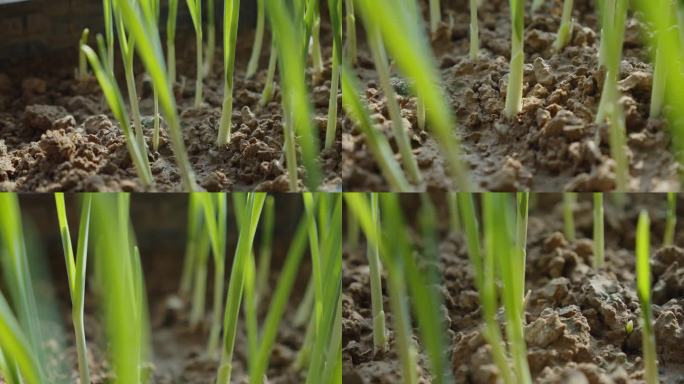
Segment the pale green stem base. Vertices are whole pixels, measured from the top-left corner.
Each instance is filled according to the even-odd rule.
[[[277,65],[277,53],[276,48],[274,44],[272,44],[271,49],[267,77],[262,95],[260,102],[260,106],[265,106],[272,100],[274,88],[274,81],[275,73]]]
[[[337,128],[338,108],[338,94],[340,75],[340,67],[335,53],[333,55],[333,61],[331,85],[330,92],[328,120],[327,123],[325,145],[325,149],[330,149],[335,142]]]
[[[219,131],[217,141],[217,146],[220,147],[230,143],[232,127],[233,96],[233,89],[226,86],[224,99],[222,108],[222,112],[220,120]]]
[[[197,55],[196,59],[197,71],[196,87],[195,92],[195,99],[194,106],[197,107],[201,106],[203,99],[203,73],[204,75],[203,60],[202,37],[199,33],[197,40]]]
[[[257,25],[254,44],[253,48],[247,68],[246,74],[246,78],[249,79],[255,75],[257,71],[263,43],[263,39],[265,26],[265,11],[264,0],[257,0]]]

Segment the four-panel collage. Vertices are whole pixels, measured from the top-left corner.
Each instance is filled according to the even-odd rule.
[[[0,0],[0,384],[553,384],[684,384],[684,233],[677,218],[684,215],[684,198],[680,198],[684,139],[684,2],[669,0]]]

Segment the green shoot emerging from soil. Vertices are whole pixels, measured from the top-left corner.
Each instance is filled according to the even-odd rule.
[[[132,119],[135,132],[135,139],[143,157],[143,161],[148,162],[147,149],[143,132],[142,123],[139,105],[134,69],[135,47],[135,39],[133,35],[127,34],[122,16],[120,12],[119,7],[115,4],[114,11],[116,29],[124,65],[124,70]],[[149,168],[149,163],[145,166]]]
[[[524,0],[510,0],[512,30],[511,39],[512,39],[510,68],[506,98],[505,115],[510,118],[515,117],[522,109],[523,76],[525,55],[524,54]]]
[[[394,157],[389,143],[385,135],[384,135],[375,128],[371,115],[366,105],[362,102],[357,79],[355,74],[345,65],[342,72],[342,83],[343,105],[348,114],[356,120],[359,127],[364,134],[369,148],[380,168],[384,176],[394,191],[406,191],[410,190],[410,186],[405,178],[400,166]]]
[[[478,16],[479,0],[470,0],[470,20],[471,18],[470,27],[470,52],[469,50],[471,60],[476,60],[479,54],[479,23]]]
[[[440,146],[445,158],[456,186],[460,189],[468,190],[470,183],[467,172],[462,162],[459,140],[452,134],[456,125],[454,117],[440,84],[439,74],[433,53],[429,49],[429,41],[422,28],[422,24],[417,21],[416,13],[410,13],[406,6],[396,6],[393,0],[360,0],[355,3],[361,16],[366,19],[365,25],[376,25],[382,33],[383,40],[388,51],[394,59],[395,64],[402,74],[411,80],[419,103],[424,103],[428,125]]]
[[[207,5],[207,51],[206,49],[207,54],[205,62],[204,73],[204,77],[207,78],[211,75],[215,56],[216,46],[216,28],[215,5],[214,0],[208,0]]]
[[[132,131],[121,92],[116,81],[111,74],[111,70],[103,67],[96,53],[87,45],[82,47],[82,50],[86,55],[88,59],[112,112],[119,124],[123,132],[127,147],[138,176],[142,182],[143,186],[148,187],[152,185],[153,179],[145,147],[140,145],[140,141]],[[102,41],[100,35],[98,41]]]
[[[596,269],[603,268],[605,264],[604,227],[603,193],[593,193],[593,267]]]
[[[84,323],[84,306],[88,241],[90,225],[91,195],[87,194],[83,196],[76,254],[75,258],[70,236],[63,193],[56,193],[55,198],[58,218],[66,262],[70,296],[72,301],[72,318],[76,341],[79,370],[81,383],[90,383]]]
[[[252,78],[256,73],[258,68],[263,42],[265,26],[265,0],[257,0],[257,23],[254,42],[252,51],[246,73],[246,78]]]
[[[664,105],[666,93],[666,81],[667,73],[665,72],[666,68],[663,62],[665,59],[665,37],[658,37],[656,31],[655,44],[655,55],[653,65],[653,81],[650,108],[650,118],[653,119],[660,117]],[[663,8],[660,12],[676,14],[674,2],[666,0],[664,1],[654,1],[652,7]],[[683,27],[679,26],[680,30]]]
[[[663,245],[665,246],[669,246],[673,245],[676,226],[677,216],[676,218],[677,210],[677,193],[667,193],[667,200],[668,204],[667,207],[666,220],[664,236]]]
[[[647,211],[642,211],[639,216],[637,228],[636,241],[636,259],[637,291],[640,303],[642,318],[642,342],[643,358],[645,370],[644,375],[644,379],[647,384],[655,384],[659,383],[657,367],[657,358],[655,340],[652,319],[651,286],[650,255],[650,223]]]
[[[242,214],[237,216],[239,220],[239,236],[231,271],[227,295],[224,318],[224,334],[220,364],[217,375],[216,384],[230,384],[232,369],[232,362],[237,330],[238,315],[243,295],[245,276],[245,266],[251,256],[252,245],[266,196],[262,193],[250,193],[247,198],[246,205],[243,209]]]
[[[562,51],[564,47],[568,44],[572,36],[573,24],[572,15],[574,3],[574,0],[565,0],[564,2],[561,22],[554,45],[554,49],[558,52]]]
[[[346,16],[346,22],[347,28],[346,32],[347,36],[347,58],[352,66],[357,64],[358,58],[357,43],[356,24],[356,17],[354,7],[354,0],[345,0]]]
[[[340,77],[340,68],[342,63],[343,47],[342,37],[343,29],[342,0],[328,0],[328,5],[333,31],[333,45],[332,68],[332,74],[328,112],[328,119],[326,132],[325,147],[327,149],[331,148],[335,141],[337,127],[338,97],[338,92]]]
[[[231,133],[232,123],[233,99],[234,77],[235,55],[239,17],[240,0],[226,0],[224,10],[224,23],[223,27],[224,35],[224,97],[217,141],[217,146],[221,147],[229,142]]]
[[[403,118],[401,113],[401,109],[391,82],[391,75],[389,63],[382,38],[381,32],[376,25],[368,23],[368,18],[364,18],[365,27],[368,34],[368,41],[382,89],[384,93],[392,124],[393,133],[403,162],[404,169],[410,181],[414,184],[420,184],[422,179],[417,162],[413,153],[407,127],[404,126]]]
[[[508,195],[504,194],[489,193],[483,195],[483,204],[485,223],[485,234],[488,257],[493,258],[503,283],[502,296],[505,311],[506,321],[505,327],[516,378],[515,383],[532,383],[531,377],[527,360],[527,350],[523,332],[524,309],[524,292],[525,258],[519,243],[521,239],[514,241],[511,237],[511,226],[514,222]],[[518,205],[518,211],[526,210],[523,203]],[[490,286],[487,290],[496,290],[496,286]],[[487,279],[489,283],[493,283],[492,279]]]
[[[176,79],[176,62],[175,43],[177,20],[178,4],[178,0],[169,0],[168,7],[168,11],[166,35],[167,58],[168,66],[168,77],[171,84],[175,83]]]
[[[310,190],[316,190],[320,183],[320,170],[317,160],[319,148],[318,134],[312,119],[312,108],[309,97],[305,76],[305,65],[302,42],[307,35],[305,26],[302,22],[304,15],[301,7],[293,18],[285,2],[269,0],[267,4],[267,10],[279,58],[280,66],[281,92],[287,97],[282,97],[283,108],[285,160],[287,164],[288,177],[291,191],[299,190],[298,183],[296,140],[296,134],[300,137],[301,152],[306,173],[304,183]]]
[[[103,7],[105,30],[106,52],[107,64],[106,66],[112,75],[114,70],[114,44],[115,40],[114,33],[113,11],[112,0],[103,0]]]
[[[203,35],[202,12],[202,0],[186,0],[187,4],[192,20],[196,36],[196,66],[197,72],[195,90],[195,107],[199,107],[203,101],[203,81],[205,68],[203,62]]]
[[[99,275],[103,288],[101,301],[104,306],[104,315],[109,345],[110,356],[116,376],[116,383],[142,384],[148,381],[149,370],[144,366],[149,360],[149,319],[140,257],[129,218],[130,194],[93,194],[93,219],[97,243],[95,244],[97,269],[106,272]]]
[[[130,34],[134,36],[139,55],[152,81],[154,87],[158,93],[160,105],[164,114],[177,164],[184,188],[189,191],[197,190],[194,173],[191,168],[182,135],[179,116],[171,83],[166,68],[157,25],[155,21],[155,10],[149,0],[143,1],[139,5],[125,0],[114,0],[116,5],[119,10]]]
[[[577,193],[567,192],[563,194],[563,210],[564,228],[564,232],[565,238],[569,241],[575,241],[575,231],[574,216],[573,212],[577,199]]]
[[[379,248],[378,244],[367,241],[367,257],[370,269],[371,291],[371,295],[373,319],[373,334],[374,348],[376,352],[382,351],[386,350],[388,346],[387,333],[385,326],[385,315],[383,307],[382,287],[381,283],[382,267],[379,257]],[[374,222],[375,227],[378,234],[381,229],[380,224],[378,193],[371,193],[371,216]]]
[[[76,77],[76,79],[82,81],[88,78],[87,60],[83,51],[82,52],[82,47],[86,45],[88,41],[89,33],[89,29],[85,28],[82,33],[81,38],[79,42],[79,65]]]

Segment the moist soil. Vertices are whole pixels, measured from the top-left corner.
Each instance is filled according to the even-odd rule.
[[[607,191],[615,189],[615,162],[610,155],[607,124],[594,124],[605,73],[598,65],[599,30],[593,1],[583,0],[575,1],[573,33],[569,45],[558,54],[552,48],[561,19],[562,0],[549,0],[534,14],[527,8],[525,23],[525,57],[523,110],[514,120],[503,116],[509,72],[511,26],[509,2],[505,0],[483,1],[479,13],[481,50],[478,58],[472,61],[469,56],[469,6],[466,0],[445,1],[443,22],[432,42],[449,103],[455,112],[458,124],[453,132],[461,139],[464,162],[470,170],[473,188],[478,190],[591,191]],[[649,50],[644,45],[641,25],[631,14],[627,24],[619,84],[626,118],[627,154],[629,162],[629,191],[673,191],[679,188],[677,177],[679,166],[670,150],[671,142],[664,119],[648,119],[652,76]],[[416,188],[420,190],[445,190],[458,188],[451,180],[435,140],[425,131],[418,128],[415,110],[417,100],[402,92],[404,80],[396,72],[394,82],[414,152],[425,182]],[[345,118],[342,141],[343,153],[342,176],[345,190],[386,190],[390,188],[380,171],[360,132],[350,118]],[[385,101],[369,50],[362,43],[357,71],[365,83],[365,94],[374,117],[400,160]]]
[[[589,198],[579,201],[575,215],[577,237],[576,241],[567,241],[562,233],[562,210],[557,198],[542,198],[530,214],[528,238],[526,288],[529,292],[526,306],[525,327],[529,366],[535,383],[642,383],[640,307],[635,289],[634,243],[637,218],[640,208],[651,207],[652,275],[655,329],[660,377],[662,383],[684,383],[684,248],[660,246],[664,224],[665,195],[634,198],[623,211],[606,205],[606,268],[598,271],[591,268],[592,246],[592,206]],[[439,289],[445,297],[443,312],[448,329],[447,342],[452,371],[458,383],[497,383],[498,370],[491,360],[489,347],[482,336],[483,324],[478,298],[463,236],[441,232],[440,254],[443,283]],[[345,383],[401,383],[401,366],[397,355],[388,300],[384,285],[383,290],[389,337],[389,351],[373,352],[369,271],[363,246],[345,249],[343,260],[343,374]],[[420,383],[431,383],[426,356],[419,346]],[[684,245],[684,233],[679,231],[674,244]],[[502,309],[497,318],[504,336]],[[626,331],[628,322],[633,323],[633,332]]]
[[[120,128],[103,99],[99,86],[93,77],[80,82],[74,79],[77,54],[75,49],[53,57],[43,57],[13,65],[0,72],[0,190],[15,191],[143,191],[144,187],[137,177]],[[259,71],[253,79],[245,79],[245,72],[253,41],[253,32],[241,34],[238,41],[234,99],[233,128],[230,143],[219,148],[215,144],[221,112],[223,89],[222,53],[218,46],[212,73],[205,81],[204,104],[194,108],[195,68],[195,47],[193,35],[178,39],[177,54],[179,81],[174,85],[186,148],[199,185],[208,191],[254,190],[269,191],[288,191],[287,171],[284,162],[282,116],[280,86],[275,84],[273,100],[262,108],[259,103],[266,79],[270,42],[265,38]],[[139,72],[136,77],[145,134],[154,181],[153,191],[184,191],[164,122],[162,126],[159,151],[152,151],[153,97],[149,81]],[[322,77],[309,87],[321,144],[325,136],[332,62],[326,59]],[[339,173],[341,133],[338,129],[338,138],[331,149],[324,150],[322,143],[319,160],[323,173],[322,190],[341,190],[341,180]],[[330,46],[323,46],[323,57],[328,59],[333,54]],[[326,24],[322,29],[322,42],[328,42],[329,31]],[[305,172],[299,160],[300,185]],[[125,87],[123,73],[119,73],[120,86]],[[117,58],[115,68],[122,70],[121,61]],[[307,73],[307,78],[313,81],[311,73]]]

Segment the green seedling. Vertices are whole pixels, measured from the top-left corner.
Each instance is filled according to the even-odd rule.
[[[105,28],[105,32],[107,67],[113,77],[114,65],[114,45],[115,39],[114,32],[113,9],[112,0],[103,0],[103,13]]]
[[[150,0],[145,0],[133,3],[129,0],[114,0],[121,13],[129,33],[134,36],[138,52],[147,72],[151,77],[153,85],[158,93],[160,106],[164,114],[177,164],[184,188],[188,191],[193,191],[198,189],[193,172],[190,165],[180,126],[180,121],[173,91],[168,75],[155,20],[154,9]]]
[[[362,101],[356,76],[348,66],[344,66],[342,72],[342,81],[343,107],[352,118],[356,120],[358,126],[364,134],[369,148],[391,188],[396,191],[406,191],[410,190],[410,186],[403,173],[400,166],[394,157],[387,138],[383,135],[375,128],[369,111]]]
[[[114,12],[116,29],[124,65],[124,69],[129,99],[130,111],[132,117],[135,134],[135,139],[142,155],[142,160],[146,162],[146,167],[149,168],[149,163],[147,153],[147,149],[143,132],[137,89],[134,71],[135,45],[135,40],[133,36],[127,34],[121,14],[117,5],[114,5]]]
[[[388,346],[388,337],[385,325],[385,315],[383,306],[382,285],[381,279],[382,271],[382,265],[380,261],[379,250],[378,244],[367,241],[367,257],[370,269],[371,293],[373,320],[373,334],[374,348],[376,352],[386,350]],[[377,232],[381,230],[380,221],[379,198],[377,193],[371,193],[371,215]]]
[[[230,142],[230,138],[232,126],[233,96],[234,84],[234,77],[235,55],[239,17],[240,0],[229,0],[225,2],[223,32],[224,30],[224,97],[217,141],[217,146],[221,147]]]
[[[271,196],[267,196],[264,209],[264,221],[261,230],[261,242],[259,252],[259,256],[256,274],[256,289],[257,305],[265,300],[269,284],[268,280],[270,273],[273,245],[273,232],[275,220],[275,199]]]
[[[469,51],[471,60],[476,60],[479,55],[479,23],[478,16],[479,0],[470,0],[470,20],[471,18],[470,27],[470,51]]]
[[[328,0],[328,5],[333,31],[333,45],[332,68],[332,74],[328,112],[328,117],[325,142],[325,148],[330,149],[335,142],[337,127],[338,97],[338,93],[340,78],[340,69],[342,64],[343,46],[342,37],[343,27],[342,0]]]
[[[338,370],[337,365],[342,363],[339,359],[341,348],[341,306],[342,290],[341,279],[342,265],[341,223],[342,211],[341,194],[317,194],[316,198],[309,199],[305,193],[304,197],[305,205],[312,207],[313,200],[317,200],[319,219],[318,226],[322,229],[319,235],[320,243],[320,274],[318,284],[322,286],[320,300],[316,299],[316,305],[314,311],[315,328],[313,333],[314,337],[311,347],[311,357],[307,373],[306,384],[334,382],[332,376]],[[311,247],[314,272],[312,276],[315,284],[317,280],[315,274],[316,263],[313,259],[314,252]],[[311,217],[309,223],[309,228],[313,227]],[[330,228],[332,232],[325,231],[326,227]],[[326,284],[321,280],[325,276]]]
[[[558,52],[562,51],[564,47],[568,44],[572,36],[573,25],[572,12],[573,12],[574,0],[564,0],[562,16],[561,22],[554,45],[554,49]]]
[[[246,74],[246,79],[252,78],[256,73],[258,68],[263,42],[265,26],[265,0],[257,0],[257,23],[254,42],[251,55],[248,64]]]
[[[177,22],[178,0],[169,0],[168,7],[168,12],[166,34],[167,59],[168,65],[168,73],[169,83],[172,84],[176,82],[176,63],[175,42]]]
[[[89,29],[85,28],[82,33],[81,38],[79,42],[79,67],[76,75],[76,79],[82,81],[86,80],[88,77],[87,60],[81,48],[85,45],[87,45],[88,40],[89,36]]]
[[[395,338],[402,369],[403,383],[417,383],[416,360],[416,348],[411,339],[411,328],[410,313],[407,304],[410,291],[418,324],[429,360],[433,382],[438,383],[452,383],[453,379],[446,363],[443,344],[445,332],[440,310],[442,298],[432,287],[434,281],[419,267],[412,248],[408,241],[405,222],[400,212],[398,197],[393,194],[380,194],[383,221],[382,231],[378,231],[374,225],[368,200],[363,194],[355,193],[344,194],[345,201],[356,217],[368,241],[378,245],[382,262],[387,268],[388,292],[394,325]]]
[[[665,38],[654,37],[655,43],[655,53],[653,65],[653,81],[650,108],[650,118],[654,119],[661,116],[663,108],[665,102],[667,73],[663,72],[666,68],[663,62],[665,59]],[[664,13],[671,13],[676,16],[677,11],[675,3],[669,0],[663,1],[655,1],[652,7],[664,8],[659,12]],[[671,22],[672,28],[677,28],[676,18],[672,17]]]
[[[664,246],[670,246],[674,244],[674,239],[677,217],[677,193],[668,193],[667,196],[667,203],[668,201],[667,210],[665,228],[663,243]]]
[[[274,343],[277,335],[278,327],[283,315],[288,302],[288,298],[292,290],[296,277],[298,267],[303,257],[307,242],[307,238],[309,223],[308,224],[309,216],[305,215],[300,221],[288,251],[282,271],[274,292],[272,296],[273,300],[271,302],[260,333],[261,337],[258,349],[250,359],[250,382],[256,384],[262,383]]]
[[[523,273],[519,275],[521,280],[520,285],[521,288],[520,293],[524,299],[525,293],[525,276],[524,269],[526,262],[527,232],[528,222],[529,200],[530,192],[518,192],[516,195],[517,208],[516,213],[516,245],[519,250],[519,255],[521,259],[520,263],[523,268]]]
[[[563,194],[563,210],[564,230],[565,238],[569,241],[574,241],[576,237],[575,236],[574,213],[573,215],[574,208],[577,200],[577,193],[568,192]]]
[[[260,105],[263,107],[267,105],[272,99],[275,85],[274,81],[275,73],[277,66],[278,56],[277,49],[275,43],[275,38],[272,37],[272,41],[270,51],[269,63],[267,71],[267,76],[263,92],[260,101]]]
[[[267,11],[279,57],[280,67],[281,91],[283,95],[288,95],[281,98],[283,104],[284,116],[285,158],[287,165],[289,184],[292,191],[298,190],[298,184],[296,142],[296,133],[300,138],[300,142],[303,162],[306,173],[304,183],[309,190],[316,190],[320,183],[320,167],[318,163],[319,144],[318,135],[312,119],[312,108],[309,97],[305,76],[305,65],[302,44],[303,38],[307,35],[303,22],[303,13],[301,9],[295,13],[299,18],[293,18],[285,3],[279,1],[267,0]],[[294,3],[302,6],[301,2]]]
[[[642,211],[639,216],[637,227],[636,248],[636,259],[637,291],[640,303],[642,319],[642,342],[643,358],[645,370],[644,375],[644,379],[647,384],[655,384],[659,383],[657,364],[657,357],[655,339],[652,320],[653,316],[652,312],[651,293],[650,248],[650,223],[647,211]]]
[[[247,198],[247,202],[242,215],[235,215],[240,218],[238,243],[233,261],[229,282],[224,318],[224,331],[221,358],[216,380],[216,384],[230,384],[232,369],[232,361],[236,337],[238,316],[243,294],[245,265],[251,255],[252,246],[257,227],[266,196],[262,193],[250,193]]]
[[[459,216],[458,197],[457,192],[447,192],[447,200],[449,216],[449,227],[451,233],[457,233],[461,232],[462,228],[461,220]]]
[[[134,238],[129,216],[130,195],[122,193],[118,194],[93,194],[93,221],[97,242],[95,246],[96,254],[96,261],[107,273],[102,274],[103,283],[106,288],[103,292],[104,319],[109,343],[108,347],[114,372],[116,376],[115,383],[139,384],[147,382],[147,372],[145,365],[149,358],[149,325],[140,257]]]
[[[605,264],[604,227],[603,193],[593,193],[593,238],[593,267],[596,269],[603,268]]]
[[[323,70],[323,64],[320,41],[320,27],[321,23],[320,4],[320,0],[306,0],[306,8],[308,29],[310,29],[309,33],[311,38],[311,45],[310,50],[312,62],[314,80],[316,81],[321,78]],[[307,45],[309,39],[306,39]]]
[[[35,354],[29,342],[2,293],[0,291],[0,376],[9,384],[18,383],[37,384],[41,384],[45,382],[41,376],[40,368],[34,358]],[[6,355],[2,354],[4,349]]]
[[[430,26],[431,35],[435,36],[441,22],[441,7],[440,0],[429,0]]]
[[[365,27],[368,34],[368,41],[375,64],[376,69],[385,98],[392,123],[392,128],[403,163],[404,169],[410,181],[415,184],[420,184],[422,179],[415,156],[413,154],[407,127],[404,126],[400,105],[396,98],[395,92],[391,82],[389,63],[382,38],[381,32],[376,25],[367,23],[368,19],[364,18]]]
[[[158,93],[155,87],[153,85],[154,116],[153,117],[153,134],[152,143],[153,149],[156,153],[159,148],[160,132],[160,128],[161,124],[160,120],[159,103],[159,98]],[[151,3],[154,10],[155,20],[155,25],[158,26],[160,18],[160,7],[159,0],[149,0]]]
[[[684,162],[684,154],[682,150],[684,146],[684,98],[680,92],[681,86],[684,82],[684,75],[681,71],[682,65],[682,56],[684,39],[679,36],[684,29],[673,27],[672,19],[674,16],[671,8],[664,6],[655,6],[653,1],[638,0],[632,2],[638,15],[642,17],[643,24],[650,27],[646,36],[650,37],[649,42],[661,56],[657,64],[658,70],[666,79],[664,83],[668,85],[664,87],[665,95],[665,104],[669,107],[663,110],[667,111],[668,127],[671,133],[674,150],[680,163]],[[682,5],[679,1],[677,9],[682,10]],[[661,4],[665,2],[657,2]]]
[[[116,81],[111,74],[110,68],[103,68],[98,55],[87,45],[82,47],[82,49],[88,59],[113,114],[119,124],[124,136],[129,154],[136,170],[137,175],[145,188],[152,186],[153,179],[148,159],[147,158],[147,152],[131,129],[131,127],[124,103],[123,97]],[[97,36],[101,46],[103,43],[101,36]]]
[[[439,144],[450,170],[451,175],[457,187],[465,190],[469,189],[470,183],[467,172],[462,162],[459,140],[452,134],[456,125],[454,116],[448,104],[448,100],[440,86],[440,80],[434,56],[430,49],[430,44],[421,27],[421,23],[416,22],[417,12],[411,14],[405,6],[397,6],[393,0],[357,0],[356,4],[359,12],[363,18],[367,18],[369,24],[377,25],[382,33],[385,46],[393,58],[398,69],[413,82],[416,95],[425,106],[428,125]],[[410,0],[409,5],[414,2]]]
[[[503,288],[501,292],[506,320],[505,327],[511,356],[513,361],[515,378],[515,383],[532,383],[531,376],[527,360],[527,350],[523,331],[524,311],[524,279],[520,278],[525,276],[525,261],[524,254],[519,246],[513,246],[521,240],[514,241],[511,237],[513,218],[511,211],[509,197],[504,194],[488,193],[483,195],[483,203],[486,246],[488,258],[493,258],[503,284]],[[495,284],[492,278],[484,278],[486,284]],[[495,285],[484,288],[490,292],[496,290]]]
[[[196,66],[197,70],[195,90],[195,101],[194,103],[195,107],[199,107],[203,101],[203,88],[204,72],[205,70],[203,62],[203,35],[202,12],[202,0],[186,0],[187,4],[192,20],[195,31],[196,41]]]
[[[187,297],[191,290],[196,263],[197,252],[200,241],[200,235],[203,223],[203,211],[200,200],[196,193],[189,193],[189,197],[187,226],[188,230],[184,260],[179,293],[181,297]]]
[[[525,56],[524,51],[524,0],[510,0],[512,32],[511,36],[512,40],[510,68],[506,98],[506,103],[504,112],[507,117],[512,118],[518,115],[522,109],[523,83],[523,77]]]
[[[67,274],[69,286],[69,291],[72,303],[72,319],[77,347],[77,351],[80,379],[80,383],[90,383],[90,376],[88,364],[84,322],[84,310],[86,271],[88,248],[88,240],[90,227],[91,195],[84,195],[82,204],[77,247],[75,257],[70,236],[63,193],[55,193],[55,198],[58,218],[67,269]]]
[[[346,15],[347,51],[347,59],[352,66],[356,65],[358,61],[357,39],[356,28],[356,17],[354,7],[354,0],[345,0]]]
[[[200,196],[203,206],[205,222],[211,245],[214,264],[214,295],[213,300],[212,319],[208,347],[208,355],[214,357],[218,357],[218,350],[221,325],[221,316],[223,308],[224,281],[225,273],[225,258],[227,231],[227,210],[226,193],[213,194],[203,193]]]
[[[204,71],[204,77],[207,78],[211,75],[213,67],[215,57],[216,45],[216,28],[215,7],[214,0],[208,0],[207,5],[207,42],[206,57]]]
[[[39,321],[37,303],[32,281],[25,241],[18,198],[16,194],[10,193],[0,194],[0,266],[2,270],[3,281],[9,292],[9,299],[14,306],[16,312],[12,312],[2,293],[0,293],[0,348],[3,352],[5,362],[2,373],[9,372],[6,376],[6,380],[14,378],[16,383],[42,384],[47,382],[45,372],[43,367],[47,366],[45,352],[42,345],[43,339],[43,334]]]

